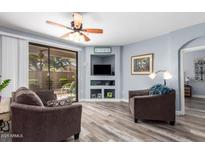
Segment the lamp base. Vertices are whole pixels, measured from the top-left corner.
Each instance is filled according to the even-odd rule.
[[[166,87],[166,80],[164,80],[164,84]]]

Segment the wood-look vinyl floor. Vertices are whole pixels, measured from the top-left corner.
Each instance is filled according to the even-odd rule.
[[[151,142],[166,141],[172,141],[170,142],[179,141],[205,141],[205,99],[200,99],[193,98],[189,99],[186,99],[186,115],[176,117],[176,125],[172,126],[164,122],[145,121],[137,123],[134,122],[128,107],[128,104],[123,102],[100,102],[96,103],[92,102],[81,102],[83,107],[82,118],[82,124],[80,136],[78,140],[74,140],[73,136],[67,139],[67,141],[84,142],[106,142],[110,141],[121,142],[128,142],[147,141]],[[1,138],[0,141],[2,142],[11,141],[11,139],[5,138]]]
[[[119,102],[95,102],[97,103],[89,102],[82,102],[83,107],[82,122],[82,128],[79,140],[75,141],[96,142],[104,142],[111,141],[122,142],[131,141],[129,142],[138,141],[193,141],[205,141],[205,99],[193,99],[186,99],[186,115],[176,117],[176,125],[172,126],[164,122],[145,121],[137,123],[134,123],[133,119],[131,116],[127,103]],[[72,136],[68,141],[74,141]]]

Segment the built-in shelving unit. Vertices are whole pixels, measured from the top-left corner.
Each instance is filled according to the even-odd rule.
[[[85,65],[86,71],[86,89],[85,96],[86,100],[102,101],[117,100],[120,98],[120,47],[113,47],[111,48],[111,52],[107,53],[95,53],[94,51],[94,47],[86,47],[86,52],[85,50],[86,58],[86,67]],[[102,70],[104,65],[108,67],[104,69],[108,69],[110,71],[100,70],[94,70],[97,68],[101,68],[99,67],[95,67],[95,65],[102,66]],[[101,72],[98,71],[103,71]],[[98,74],[95,73],[97,72]]]

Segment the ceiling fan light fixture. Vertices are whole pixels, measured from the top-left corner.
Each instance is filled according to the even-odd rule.
[[[80,35],[80,42],[85,42],[85,39],[83,35]]]
[[[69,35],[69,40],[77,42],[84,42],[85,40],[84,36],[79,33],[80,32],[76,32]]]
[[[60,38],[78,42],[89,42],[90,40],[90,39],[87,35],[90,33],[97,34],[101,34],[103,33],[103,29],[93,28],[83,28],[83,26],[82,22],[83,18],[81,14],[77,12],[73,13],[73,21],[71,21],[71,27],[66,25],[65,25],[55,22],[48,20],[45,22],[48,24],[59,27],[72,31],[67,32],[61,36],[60,37]]]
[[[77,13],[73,13],[74,25],[76,29],[79,29],[81,26],[83,18],[81,14],[76,12]]]

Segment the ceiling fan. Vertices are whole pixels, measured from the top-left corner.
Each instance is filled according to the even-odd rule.
[[[61,24],[51,21],[47,20],[46,23],[63,28],[65,28],[69,30],[71,30],[71,32],[66,33],[63,35],[59,37],[64,39],[67,38],[68,38],[75,41],[86,41],[86,42],[90,41],[90,38],[84,34],[84,32],[89,33],[94,33],[101,34],[103,33],[103,29],[89,28],[85,28],[84,30],[82,22],[83,18],[81,14],[79,13],[73,13],[73,21],[71,21],[71,27]]]

